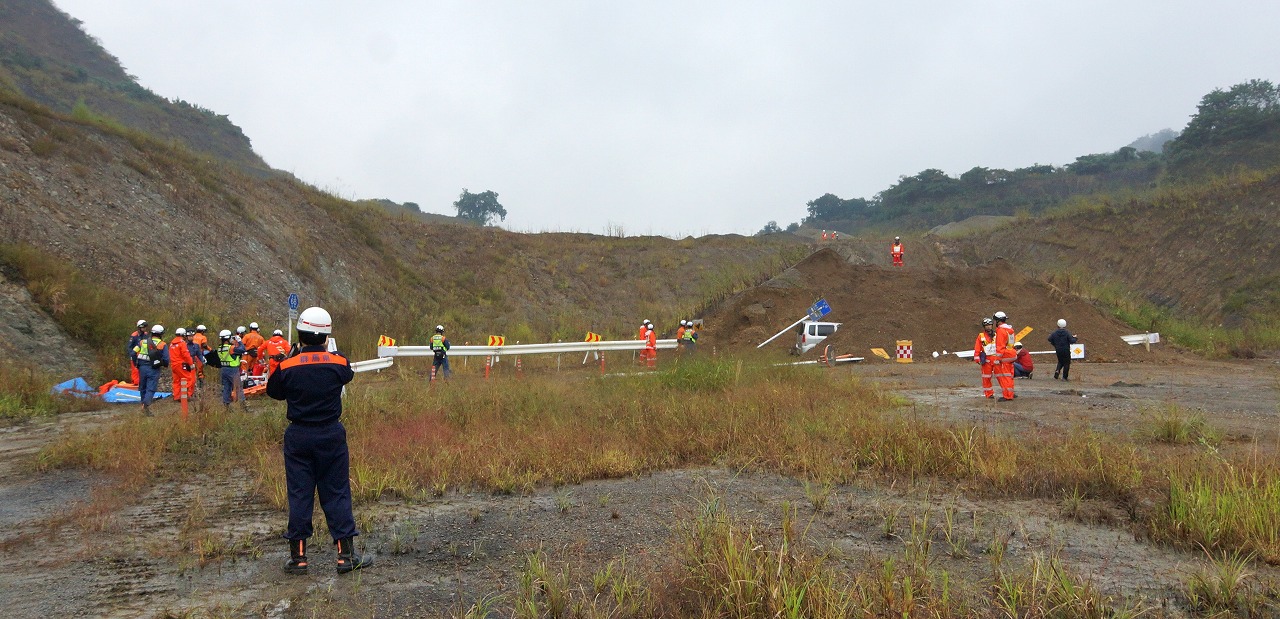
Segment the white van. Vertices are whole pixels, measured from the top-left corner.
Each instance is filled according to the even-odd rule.
[[[801,322],[797,334],[797,340],[791,354],[804,354],[818,345],[829,336],[835,333],[842,323],[830,322],[823,322],[806,320]]]

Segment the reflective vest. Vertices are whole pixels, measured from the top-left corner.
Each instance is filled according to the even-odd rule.
[[[233,348],[232,344],[228,342],[220,345],[218,349],[218,357],[223,367],[236,367],[240,365],[240,356],[232,353]]]
[[[445,337],[441,334],[437,333],[431,337],[431,347],[438,357],[443,355],[447,349],[445,342]]]
[[[135,363],[139,366],[159,367],[163,361],[162,356],[165,343],[161,338],[153,336],[151,339],[143,339],[134,347]]]
[[[975,356],[975,360],[982,364],[985,355],[986,362],[992,362],[996,351],[993,336],[989,336],[985,330],[978,335],[975,341],[975,347],[974,352]]]
[[[893,255],[903,255],[903,246],[900,244],[893,244],[891,251]]]
[[[689,342],[696,341],[697,337],[696,329],[692,328],[687,328],[681,337],[684,341]]]

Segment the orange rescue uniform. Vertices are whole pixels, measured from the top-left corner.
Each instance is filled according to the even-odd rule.
[[[651,329],[647,329],[646,343],[646,347],[644,351],[648,367],[656,367],[656,360],[657,356],[656,347],[656,333]]]
[[[195,361],[192,357],[187,347],[185,337],[176,337],[169,342],[170,366],[172,377],[172,396],[175,402],[180,402],[182,398],[182,381],[186,380],[186,396],[188,400],[196,387]]]
[[[988,334],[985,330],[979,333],[975,341],[974,354],[974,361],[981,367],[981,380],[984,398],[994,398],[992,379],[995,367],[994,336]]]
[[[1003,399],[1012,400],[1015,396],[1014,390],[1013,365],[1018,353],[1014,347],[1016,340],[1016,335],[1012,327],[1007,322],[1002,322],[997,326],[995,340],[997,364],[994,370],[995,376],[1001,387]]]
[[[255,330],[250,330],[242,339],[247,354],[241,358],[241,369],[251,375],[259,375],[258,367],[261,363],[261,357],[259,351],[265,341],[262,335]]]
[[[891,248],[891,252],[894,266],[903,266],[903,256],[904,252],[902,244],[900,242],[892,244]]]
[[[282,335],[273,335],[272,338],[265,341],[259,350],[259,358],[266,359],[268,364],[268,377],[277,370],[281,362],[286,359],[290,349],[290,344]]]

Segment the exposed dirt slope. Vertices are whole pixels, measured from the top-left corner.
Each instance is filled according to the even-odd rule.
[[[1101,202],[1055,217],[1022,221],[990,232],[955,240],[954,245],[963,261],[973,264],[985,263],[992,247],[1032,275],[1069,273],[1096,285],[1109,285],[1141,294],[1148,302],[1177,312],[1234,326],[1251,317],[1274,320],[1280,313],[1280,219],[1275,216],[1280,199],[1280,168],[1267,173],[1212,183],[1203,187],[1171,188],[1140,199]]]
[[[1007,311],[1016,330],[1031,325],[1035,330],[1025,338],[1032,350],[1051,350],[1046,340],[1060,318],[1067,318],[1070,330],[1086,345],[1087,358],[1096,361],[1150,359],[1148,352],[1127,346],[1120,337],[1133,331],[1104,314],[1090,303],[1022,275],[1002,259],[980,268],[938,266],[897,268],[853,263],[836,251],[825,248],[762,285],[730,298],[709,320],[704,342],[734,349],[749,349],[803,316],[809,305],[819,298],[825,298],[833,309],[827,320],[843,323],[839,332],[824,343],[833,345],[840,354],[851,353],[870,357],[869,348],[878,347],[893,353],[896,340],[912,340],[917,361],[934,351],[971,350],[982,318],[998,310]],[[795,336],[783,335],[767,346],[772,350],[785,350],[794,344]]]

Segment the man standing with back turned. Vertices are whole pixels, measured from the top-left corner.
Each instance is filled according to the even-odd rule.
[[[326,342],[332,331],[330,314],[322,308],[312,306],[300,313],[297,325],[300,347],[298,354],[285,360],[268,379],[266,392],[272,399],[287,400],[287,419],[291,422],[284,434],[283,447],[289,507],[288,529],[285,534],[290,546],[290,559],[284,568],[288,573],[303,574],[307,572],[306,541],[313,533],[312,513],[317,491],[330,533],[337,547],[336,572],[345,573],[372,565],[372,559],[355,552],[352,539],[358,534],[353,516],[349,472],[349,456],[345,428],[340,420],[342,409],[341,395],[344,385],[353,379],[354,373],[345,357],[336,352],[327,352]]]

